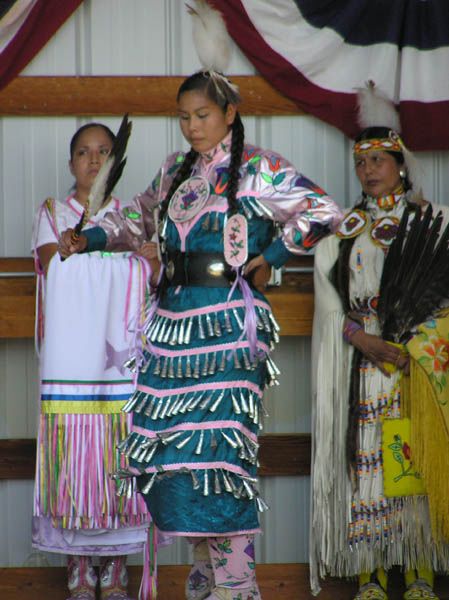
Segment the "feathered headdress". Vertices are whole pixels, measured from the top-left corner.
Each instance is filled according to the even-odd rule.
[[[401,129],[399,115],[393,102],[377,88],[374,82],[370,80],[362,88],[356,88],[358,104],[358,123],[361,129],[365,129],[369,127],[384,127],[390,130],[388,138],[359,141],[354,144],[354,153],[360,153],[375,149],[386,151],[400,152],[403,156],[409,182],[412,186],[417,200],[422,198],[421,177],[419,166],[413,154],[406,147],[400,135]]]
[[[85,209],[79,222],[74,229],[74,236],[78,236],[90,217],[95,216],[109,196],[122,175],[126,160],[125,154],[132,127],[132,122],[128,120],[128,114],[125,114],[123,118],[109,154],[99,171],[94,180],[90,191]]]
[[[192,29],[194,45],[204,72],[208,74],[216,89],[218,95],[222,97],[231,104],[236,104],[241,101],[238,86],[230,82],[224,75],[228,68],[230,62],[232,50],[231,41],[222,16],[220,12],[207,4],[206,0],[194,0],[194,6],[186,4],[187,9],[192,18]]]

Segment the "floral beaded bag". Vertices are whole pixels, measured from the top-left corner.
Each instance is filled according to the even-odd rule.
[[[382,425],[382,444],[384,496],[389,497],[395,497],[415,495],[424,495],[425,491],[424,482],[420,475],[415,469],[412,460],[410,442],[411,426],[409,418],[384,418]]]

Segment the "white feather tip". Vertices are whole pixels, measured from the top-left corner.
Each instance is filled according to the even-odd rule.
[[[101,167],[93,182],[88,198],[88,206],[89,216],[91,217],[97,214],[103,204],[105,191],[108,177],[114,162],[114,157],[110,154]]]
[[[220,12],[207,4],[206,0],[194,0],[193,5],[186,4],[187,9],[193,20],[192,25],[194,45],[200,61],[204,69],[225,73],[229,65],[231,56],[231,41],[222,16]]]
[[[374,126],[387,127],[399,133],[400,131],[400,125],[399,116],[393,102],[375,86],[374,82],[369,80],[363,88],[356,88],[358,99],[358,120],[359,126],[363,129]]]

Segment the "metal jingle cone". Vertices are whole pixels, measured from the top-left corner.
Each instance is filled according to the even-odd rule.
[[[237,430],[234,429],[233,432],[234,437],[237,443],[240,448],[243,448],[244,446],[242,439],[237,431]]]
[[[204,390],[199,393],[196,393],[192,398],[189,403],[187,410],[190,412],[194,410],[205,396],[206,392],[205,390]]]
[[[242,410],[245,414],[248,414],[249,410],[249,407],[243,391],[241,387],[240,390],[240,399]]]
[[[155,443],[148,451],[147,455],[145,457],[145,462],[147,463],[151,462],[156,452],[158,447],[158,443]]]
[[[208,496],[209,494],[209,474],[207,468],[204,472],[203,490],[203,494],[204,496]]]
[[[222,331],[219,319],[217,313],[215,313],[214,322],[213,326],[214,332],[215,337],[221,337],[222,335]]]
[[[211,359],[207,373],[209,375],[214,375],[216,371],[216,352],[214,352]]]
[[[217,398],[209,409],[210,412],[215,412],[215,410],[216,410],[223,399],[225,394],[225,390],[222,390],[219,394]]]
[[[241,352],[242,352],[242,356],[245,369],[249,371],[250,370],[252,370],[252,367],[248,356],[244,348]]]
[[[190,356],[188,356],[186,357],[185,376],[187,378],[191,378],[192,376],[191,360]]]
[[[174,446],[178,449],[182,449],[192,438],[196,432],[194,431],[193,431],[189,433],[189,435],[177,444]]]
[[[229,313],[227,309],[224,310],[225,328],[228,333],[232,333],[233,331],[232,325]]]
[[[195,359],[195,363],[193,373],[193,378],[198,379],[200,375],[200,359],[199,354],[197,354]]]
[[[190,471],[190,472],[192,479],[192,486],[194,490],[196,490],[200,488],[200,482],[194,470]]]
[[[221,372],[224,372],[226,368],[226,352],[222,350],[222,354],[218,370]]]
[[[263,212],[256,203],[251,201],[251,199],[246,200],[251,207],[252,211],[253,210],[257,217],[261,217],[265,214]]]
[[[214,449],[217,447],[217,442],[215,434],[213,429],[211,429],[210,432],[210,446],[213,450]]]
[[[203,445],[204,439],[204,430],[201,430],[199,435],[199,439],[196,447],[195,452],[196,455],[200,455],[202,452]]]
[[[183,379],[182,359],[182,357],[181,356],[178,357],[177,368],[176,377],[179,379]]]
[[[182,318],[180,321],[177,344],[182,345],[185,343],[185,327],[186,325],[185,318]]]
[[[163,358],[163,362],[160,374],[161,379],[162,378],[167,378],[168,364],[168,357],[166,356],[164,357]]]
[[[193,317],[190,317],[187,325],[186,330],[184,341],[185,344],[188,345],[190,344],[192,327],[193,325]]]
[[[234,308],[233,307],[232,312],[240,330],[243,330],[244,326],[243,322],[236,308]]]
[[[205,316],[206,321],[206,325],[208,336],[209,337],[213,337],[214,335],[214,331],[210,314],[208,312]]]
[[[210,213],[207,213],[204,218],[202,222],[201,227],[203,230],[204,231],[209,231],[210,227]]]
[[[240,204],[247,220],[251,220],[253,216],[253,211],[249,205],[248,207],[247,201],[241,201]]]
[[[199,339],[203,340],[207,338],[206,337],[202,320],[202,316],[200,315],[197,316],[198,326],[198,335]]]
[[[153,375],[159,375],[161,370],[160,368],[161,358],[162,357],[158,356],[156,362],[155,367],[153,371]]]
[[[222,470],[221,472],[224,485],[226,492],[231,493],[233,492],[233,489],[231,485],[228,477],[225,471]]]
[[[205,353],[204,358],[203,366],[201,370],[201,375],[204,377],[206,377],[208,373],[208,354],[206,354]]]
[[[148,399],[148,397],[146,394],[142,394],[141,398],[140,398],[139,402],[135,407],[133,412],[140,413],[146,404]]]
[[[155,338],[158,343],[162,343],[163,339],[165,335],[165,331],[168,325],[168,319],[165,317],[163,317],[162,320],[162,324],[160,329],[159,330],[157,337]]]
[[[211,393],[207,395],[205,399],[200,403],[199,407],[201,410],[205,410],[213,398],[214,392],[211,392]]]
[[[170,338],[169,345],[173,346],[178,344],[178,338],[179,322],[174,320],[174,324],[172,332]]]
[[[238,415],[239,414],[241,414],[241,411],[238,403],[236,398],[235,398],[233,390],[231,390],[231,399],[233,407],[234,413]]]
[[[222,431],[221,432],[221,433],[224,438],[233,449],[235,449],[239,446],[238,445],[226,432]]]
[[[164,399],[160,398],[156,405],[152,414],[151,413],[151,418],[152,420],[156,420],[162,407],[163,400]]]
[[[171,358],[170,356],[169,361],[168,374],[168,378],[173,379],[175,378],[174,367],[174,358]]]
[[[212,228],[213,233],[214,232],[218,232],[220,229],[220,222],[219,213],[217,212],[215,212],[214,216],[214,220]]]
[[[155,482],[157,475],[157,473],[153,473],[153,474],[148,482],[143,486],[142,491],[143,494],[148,494]]]
[[[167,344],[168,344],[171,338],[172,332],[174,328],[176,322],[171,320],[168,320],[168,325],[164,334],[162,341],[162,343]]]
[[[150,417],[151,414],[154,408],[154,406],[156,402],[156,398],[153,396],[151,399],[151,400],[145,408],[143,412],[144,412],[144,415]]]
[[[184,433],[179,431],[177,432],[171,433],[160,438],[163,445],[167,445],[171,443],[176,439],[182,435]]]

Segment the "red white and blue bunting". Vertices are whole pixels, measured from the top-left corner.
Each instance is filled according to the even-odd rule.
[[[210,4],[219,9],[224,17],[230,34],[259,72],[279,91],[296,102],[301,109],[335,126],[351,137],[357,133],[355,88],[364,86],[364,82],[371,79],[398,106],[404,140],[412,150],[440,150],[449,148],[449,1],[441,0],[292,0],[208,0]]]
[[[0,89],[6,86],[32,59],[47,42],[57,30],[82,2],[82,0],[3,0],[0,4]]]

